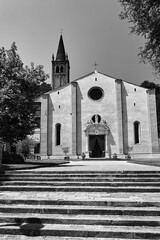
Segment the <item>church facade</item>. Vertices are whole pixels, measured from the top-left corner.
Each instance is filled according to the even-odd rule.
[[[41,96],[37,100],[41,105],[40,143],[40,153],[42,158],[49,156],[53,158],[64,158],[65,154],[69,155],[71,159],[85,154],[86,158],[110,158],[116,155],[120,158],[124,158],[126,154],[130,153],[135,157],[154,157],[159,156],[159,147],[157,125],[156,107],[155,94],[154,90],[149,90],[122,80],[111,77],[99,72],[95,71],[74,81],[70,81],[70,66],[68,56],[66,55],[62,36],[61,34],[56,57],[52,56],[52,86],[53,90]]]

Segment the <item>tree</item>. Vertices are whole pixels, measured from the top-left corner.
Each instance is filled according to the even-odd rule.
[[[147,62],[149,62],[154,69],[156,73],[160,73],[160,1],[158,0],[137,0],[139,1],[131,0],[119,0],[124,10],[120,13],[120,18],[123,19],[121,20],[126,19],[132,24],[131,29],[131,33],[134,33],[145,38],[145,43],[144,47],[140,47],[140,50],[139,55],[142,61]]]
[[[30,67],[24,67],[21,59],[17,52],[17,48],[14,42],[11,47],[11,49],[7,50],[3,48],[0,49],[0,136],[1,140],[13,143],[23,139],[29,134],[33,133],[36,126],[36,121],[35,116],[36,108],[34,103],[36,97],[45,92],[51,90],[51,86],[45,82],[49,76],[44,72],[42,64],[35,67],[32,62]]]
[[[16,152],[21,155],[22,154],[25,158],[28,157],[31,152],[31,149],[34,148],[35,144],[36,146],[36,141],[34,139],[27,137],[21,141],[18,141],[16,144]]]
[[[145,81],[141,83],[141,87],[142,87],[150,89],[155,89],[156,99],[156,105],[157,117],[158,133],[159,138],[160,136],[160,86],[159,84],[155,84],[154,82]]]

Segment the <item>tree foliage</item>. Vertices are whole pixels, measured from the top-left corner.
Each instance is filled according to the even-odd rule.
[[[145,39],[145,43],[144,47],[140,47],[140,51],[139,55],[141,59],[145,62],[149,62],[154,69],[156,73],[160,73],[160,1],[158,0],[119,0],[124,10],[120,13],[120,18],[123,19],[121,20],[126,19],[132,24],[130,28],[131,28],[131,33],[135,33],[135,34],[143,36]]]
[[[28,134],[32,134],[36,126],[35,117],[35,112],[36,110],[34,102],[36,97],[45,92],[51,90],[50,84],[46,84],[45,81],[49,76],[43,71],[43,66],[39,65],[35,67],[33,63],[29,66],[24,67],[21,59],[17,52],[17,48],[14,42],[9,50],[2,48],[0,50],[0,136],[1,140],[6,141],[12,143],[25,138]]]

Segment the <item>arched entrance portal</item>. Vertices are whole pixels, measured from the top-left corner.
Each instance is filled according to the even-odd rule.
[[[86,157],[93,158],[104,158],[106,153],[107,151],[108,153],[107,146],[107,135],[109,131],[109,128],[105,120],[101,120],[101,117],[98,115],[94,115],[87,123],[85,130],[86,136]]]

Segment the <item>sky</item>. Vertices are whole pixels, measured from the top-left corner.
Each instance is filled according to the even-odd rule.
[[[140,60],[138,56],[139,48],[144,45],[144,39],[133,34],[130,34],[129,25],[126,21],[119,20],[119,14],[122,9],[118,0],[0,0],[0,46],[9,49],[12,43],[15,42],[18,49],[18,52],[25,66],[33,62],[37,65],[43,65],[45,72],[51,76],[51,65],[52,53],[56,56],[60,35],[62,30],[65,49],[68,54],[71,70],[70,68],[71,81],[83,76],[94,71],[94,64],[97,63],[97,71],[101,72],[107,75],[136,84],[141,84],[145,79],[157,83],[159,81],[155,76],[150,66],[147,64],[140,63]]]

